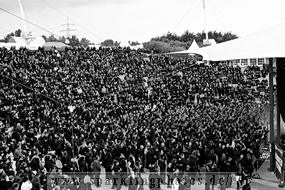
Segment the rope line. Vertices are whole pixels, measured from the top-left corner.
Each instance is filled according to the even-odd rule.
[[[54,35],[55,36],[59,37],[61,36],[57,35],[54,33],[42,27],[27,20],[22,18],[19,16],[13,13],[11,13],[11,12],[4,9],[0,7],[0,11],[1,10],[19,19],[23,20],[28,23],[32,25],[45,31],[49,33]]]
[[[174,29],[173,32],[174,33],[177,28],[181,23],[189,12],[193,6],[196,2],[197,0],[194,1],[194,2],[187,11],[177,25]]]

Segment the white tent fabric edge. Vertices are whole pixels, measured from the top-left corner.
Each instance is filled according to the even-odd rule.
[[[262,58],[285,57],[285,40],[284,36],[285,30],[285,22],[278,25],[246,36],[212,46],[196,49],[189,49],[184,51],[168,53],[169,54],[198,54],[203,56],[203,60],[220,61],[239,59]]]

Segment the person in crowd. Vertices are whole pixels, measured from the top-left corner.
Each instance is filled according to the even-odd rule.
[[[157,167],[153,168],[150,172],[151,172],[149,175],[149,189],[152,190],[159,190],[161,189],[162,179],[158,172],[159,172]]]
[[[242,168],[250,173],[254,172],[251,165],[261,154],[259,150],[268,131],[260,122],[262,118],[261,105],[267,105],[267,81],[268,71],[265,67],[249,66],[244,69],[221,63],[198,64],[195,60],[188,58],[173,59],[167,55],[152,54],[149,60],[144,59],[146,53],[151,53],[151,50],[132,50],[120,47],[104,48],[68,48],[60,53],[54,49],[47,51],[41,48],[36,51],[31,51],[25,48],[0,48],[0,168],[2,172],[0,176],[1,190],[11,189],[10,176],[13,176],[12,187],[18,187],[26,176],[40,179],[40,186],[45,189],[57,186],[47,175],[54,178],[68,172],[97,172],[104,166],[107,178],[111,178],[111,172],[125,179],[129,174],[127,168],[129,164],[133,171],[137,172],[137,165],[141,165],[140,173],[159,165],[160,172],[166,171],[168,187],[171,187],[174,172],[178,169],[180,178],[187,170],[196,172],[210,160],[220,167],[232,173],[237,172],[237,167],[227,168],[225,161],[236,162],[243,154]],[[114,184],[113,188],[120,190],[121,186]],[[246,153],[250,153],[251,158],[247,158]],[[57,165],[59,160],[63,166]]]
[[[93,169],[94,179],[94,183],[96,187],[100,187],[102,182],[100,178],[101,170],[101,165],[99,160],[99,156],[97,155],[96,154],[95,161],[94,159],[92,167]]]
[[[167,161],[166,157],[163,152],[164,151],[162,151],[159,158],[158,163],[160,174],[161,177],[163,181],[162,184],[166,184],[166,173]]]
[[[33,185],[32,184],[30,180],[32,180],[31,175],[27,176],[25,176],[23,177],[23,181],[21,185],[21,188],[19,189],[24,190],[32,190]]]

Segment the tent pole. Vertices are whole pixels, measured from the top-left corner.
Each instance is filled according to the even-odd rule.
[[[208,34],[206,20],[206,11],[205,4],[205,0],[203,0],[203,7],[204,19],[205,29],[206,39],[206,43],[208,43]]]
[[[269,93],[270,111],[270,143],[271,147],[270,154],[270,166],[269,170],[272,171],[274,171],[274,159],[275,161],[274,154],[275,156],[274,147],[274,105],[273,88],[273,58],[269,58]]]
[[[19,4],[21,12],[22,18],[24,29],[23,33],[24,32],[25,35],[27,31],[25,16],[22,3],[22,0],[19,0]]]

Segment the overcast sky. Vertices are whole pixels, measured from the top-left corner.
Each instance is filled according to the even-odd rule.
[[[153,37],[159,36],[165,34],[169,31],[180,35],[186,30],[194,32],[200,32],[205,29],[202,0],[22,0],[24,7],[26,19],[55,34],[61,36],[66,34],[59,31],[67,28],[61,24],[66,24],[68,16],[73,29],[77,29],[76,34],[80,38],[85,37],[98,44],[106,39],[112,39],[124,42],[129,40],[143,42],[148,41]],[[206,0],[206,21],[208,30],[215,30],[224,32],[231,31],[239,36],[244,36],[267,28],[276,25],[285,21],[285,0]],[[0,11],[0,38],[13,31],[19,28],[23,30],[23,21],[1,10]],[[0,7],[16,15],[21,16],[18,0],[0,0]],[[49,36],[49,33],[28,23],[28,28],[35,36],[44,34]]]

